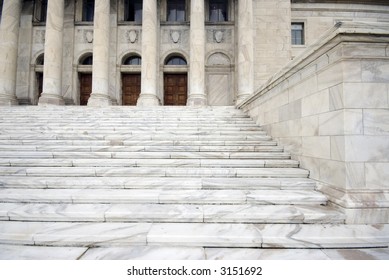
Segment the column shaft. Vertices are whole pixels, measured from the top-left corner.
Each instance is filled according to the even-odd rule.
[[[88,102],[88,106],[108,106],[112,104],[109,94],[109,57],[110,35],[110,0],[95,0],[94,24],[93,47],[93,59],[92,92],[91,96]]]
[[[0,105],[19,105],[16,96],[16,86],[17,64],[18,48],[19,28],[22,0],[4,0],[3,5],[3,9],[0,28]]]
[[[157,90],[158,82],[157,78],[158,64],[158,29],[157,6],[157,0],[149,0],[143,1],[142,20],[142,54],[141,77],[141,93],[137,103],[138,106],[158,106],[160,103],[157,94]]]
[[[254,92],[254,44],[253,7],[252,0],[239,0],[238,3],[238,46],[238,91],[237,104],[238,104]]]
[[[64,0],[49,0],[48,2],[45,38],[44,61],[43,86],[43,91],[39,100],[38,105],[64,105],[64,101],[62,95],[62,73],[63,51],[63,36],[64,14]]]
[[[189,96],[187,104],[193,106],[203,106],[207,104],[207,98],[205,92],[205,20],[204,1],[192,1],[191,2],[190,32],[190,59],[189,82],[190,89],[189,90]]]

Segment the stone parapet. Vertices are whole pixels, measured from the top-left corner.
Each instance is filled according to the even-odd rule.
[[[291,152],[294,159],[298,159],[303,167],[310,170],[310,177],[319,181],[320,189],[329,196],[331,202],[344,209],[348,223],[388,223],[389,219],[389,129],[388,125],[389,113],[389,25],[376,23],[348,23],[340,22],[299,56],[271,78],[253,95],[237,106],[247,112],[275,138]]]

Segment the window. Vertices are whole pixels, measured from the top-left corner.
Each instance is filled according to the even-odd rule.
[[[292,45],[303,45],[305,44],[304,27],[304,23],[292,23],[291,29],[291,33]]]
[[[93,22],[94,18],[94,7],[95,5],[94,0],[83,0],[82,13],[82,21]]]
[[[219,22],[228,21],[228,0],[209,0],[209,21],[212,22]]]
[[[187,65],[187,64],[186,60],[181,57],[177,56],[173,56],[169,58],[168,58],[166,62],[166,65]]]
[[[35,0],[34,5],[34,14],[33,21],[36,22],[46,22],[47,14],[47,0]]]
[[[3,4],[3,0],[0,0],[0,21],[1,23],[2,12]]]
[[[181,0],[168,0],[167,3],[167,21],[174,22],[182,22],[186,20],[185,12],[186,8],[186,4],[185,1]]]
[[[80,65],[93,65],[93,56],[90,54],[80,59]]]
[[[125,59],[123,64],[126,65],[141,65],[141,57],[139,56],[130,56],[129,58]]]
[[[133,21],[139,23],[143,22],[142,21],[142,1],[140,0],[125,0],[124,3],[124,20],[127,21]]]

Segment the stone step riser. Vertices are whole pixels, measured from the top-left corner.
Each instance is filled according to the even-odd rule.
[[[137,204],[141,203],[146,204],[169,204],[228,205],[232,204],[263,205],[324,205],[328,202],[325,196],[317,192],[310,190],[250,190],[200,190],[189,190],[178,188],[174,190],[158,189],[60,189],[33,189],[29,188],[19,189],[0,189],[0,202],[4,203],[39,203],[60,204],[64,203],[71,204]]]
[[[151,161],[148,159],[77,159],[69,160],[49,159],[0,159],[0,166],[21,167],[116,167],[189,167],[213,167],[218,168],[227,167],[250,168],[296,168],[300,165],[297,161],[289,160],[233,160],[227,159],[223,160],[195,159],[154,159]]]
[[[318,206],[262,205],[203,205],[181,204],[177,205],[167,204],[118,204],[114,205],[108,204],[68,204],[62,203],[61,205],[36,203],[32,204],[8,203],[2,203],[0,206],[0,220],[19,221],[40,221],[63,222],[144,222],[215,223],[294,223],[298,224],[323,223],[344,223],[344,217],[337,212],[327,210],[323,207]]]
[[[293,168],[174,168],[162,167],[156,168],[130,167],[126,168],[122,167],[89,167],[85,168],[69,167],[0,167],[0,175],[11,176],[30,176],[34,177],[39,176],[57,176],[61,173],[61,176],[92,177],[112,177],[133,176],[137,177],[141,176],[160,177],[181,177],[185,176],[190,177],[219,177],[232,178],[230,177],[245,178],[307,178],[309,174],[309,171]]]
[[[0,177],[0,186],[3,188],[16,188],[55,189],[75,189],[79,188],[90,189],[168,189],[175,190],[179,189],[194,190],[206,189],[211,190],[232,190],[236,189],[243,190],[313,190],[316,185],[314,181],[302,178],[205,178],[191,178],[191,179],[175,177],[176,178],[161,177],[157,178],[139,177],[134,178],[128,177],[111,177],[107,178],[101,177],[87,177],[89,178],[77,177]]]
[[[227,224],[173,223],[77,223],[19,222],[4,222],[0,223],[0,243],[7,244],[61,246],[103,247],[140,245],[157,246],[235,247],[248,248],[349,248],[372,247],[387,247],[389,240],[389,228],[385,226],[379,229],[373,226],[361,225],[351,225],[347,226],[339,225],[305,225],[297,224],[281,225]]]

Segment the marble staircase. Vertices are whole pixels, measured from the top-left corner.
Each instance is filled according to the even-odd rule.
[[[200,108],[178,107],[135,108],[125,107],[93,108],[81,107],[13,107],[0,110],[0,244],[50,246],[108,247],[113,246],[140,246],[266,248],[308,248],[387,247],[389,242],[389,230],[388,226],[356,225],[345,225],[345,217],[340,211],[328,204],[327,198],[316,190],[316,183],[309,179],[309,171],[299,168],[299,164],[244,113],[231,107],[214,107]]]

